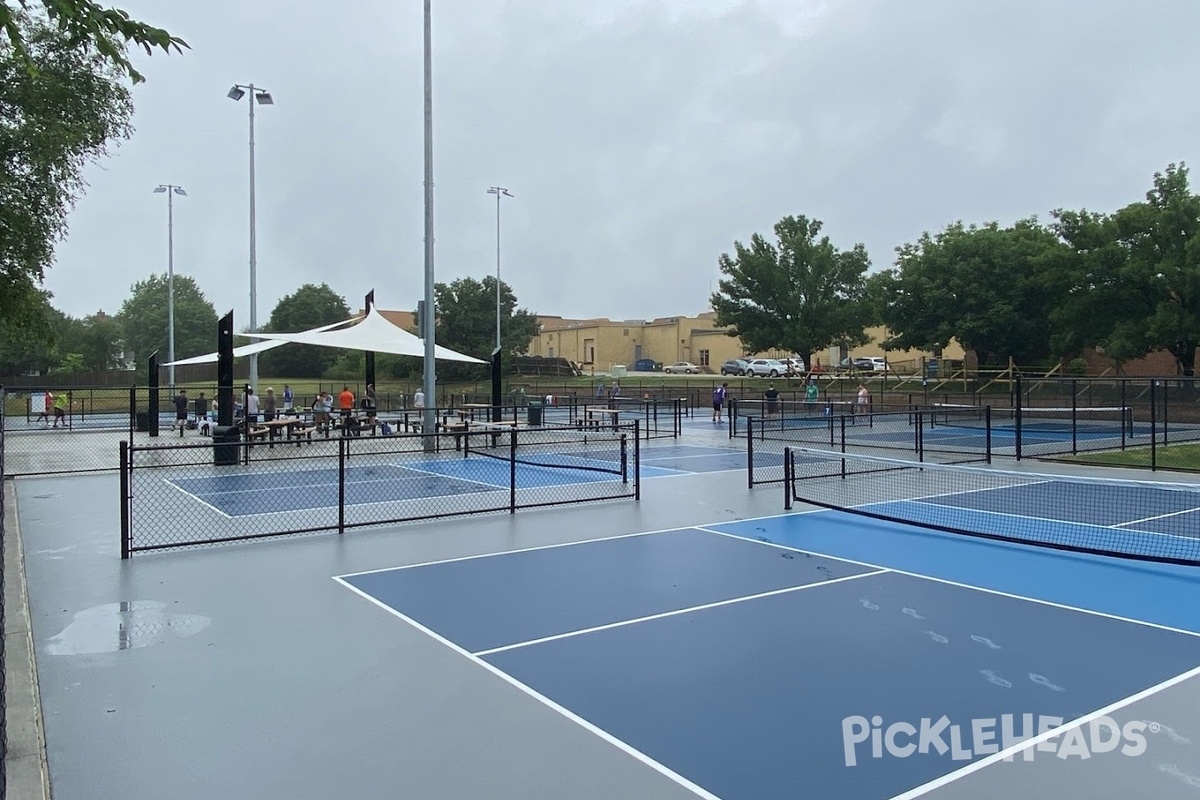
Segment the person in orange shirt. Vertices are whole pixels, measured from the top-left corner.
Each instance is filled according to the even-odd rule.
[[[349,429],[354,406],[355,396],[345,384],[339,396],[339,405],[344,429]]]

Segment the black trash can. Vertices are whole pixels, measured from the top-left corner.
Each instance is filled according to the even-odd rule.
[[[234,465],[239,463],[240,449],[239,445],[240,439],[240,428],[236,426],[213,426],[212,433],[214,452],[214,465]]]
[[[527,414],[527,421],[529,425],[542,425],[543,415],[543,399],[528,399]]]
[[[135,415],[135,432],[149,432],[149,412],[145,410],[138,410]]]

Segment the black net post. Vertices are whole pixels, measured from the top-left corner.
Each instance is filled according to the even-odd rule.
[[[992,408],[990,404],[985,407],[985,459],[986,463],[992,463]]]
[[[233,341],[233,312],[231,311],[218,322],[218,336],[217,405],[217,426],[232,427],[234,419],[234,372]]]
[[[1150,393],[1149,397],[1150,401],[1150,467],[1152,471],[1156,470],[1157,463],[1157,403],[1156,392],[1158,381],[1152,378],[1149,387]]]
[[[1072,454],[1077,454],[1078,450],[1078,438],[1077,434],[1078,430],[1077,395],[1076,380],[1072,379],[1070,383],[1071,401],[1071,424],[1072,446]]]
[[[1016,460],[1021,460],[1022,456],[1022,409],[1023,401],[1022,397],[1023,391],[1021,376],[1017,375],[1014,380],[1014,396],[1013,400],[1014,406],[1014,455]]]
[[[1120,407],[1123,409],[1128,409],[1127,396],[1127,379],[1121,379],[1119,386]],[[1125,427],[1123,424],[1121,436],[1121,450],[1126,449],[1127,443]],[[1129,435],[1133,435],[1134,430],[1131,424],[1129,431]]]

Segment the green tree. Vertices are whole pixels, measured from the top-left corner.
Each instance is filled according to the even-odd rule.
[[[1054,356],[1065,358],[1077,355],[1085,348],[1098,347],[1119,366],[1150,351],[1152,344],[1146,321],[1153,313],[1154,297],[1145,282],[1134,281],[1128,249],[1122,240],[1121,221],[1116,215],[1105,215],[1084,211],[1056,210],[1052,229],[1067,246],[1054,268],[1044,270],[1043,277],[1052,302],[1050,344]]]
[[[292,333],[341,322],[349,318],[351,313],[346,301],[326,284],[306,284],[278,302],[271,314],[264,331],[278,333]],[[330,348],[291,344],[286,344],[264,353],[260,356],[262,374],[284,378],[320,378],[338,360],[339,352]]]
[[[109,143],[129,137],[133,110],[129,91],[95,45],[82,44],[55,27],[4,6],[9,37],[19,33],[26,56],[19,55],[12,46],[0,46],[0,232],[0,318],[11,331],[22,330],[51,341],[52,330],[39,294],[45,270],[52,264],[55,243],[65,234],[68,214],[84,188],[83,170],[108,152]],[[33,73],[23,66],[27,58],[37,68]]]
[[[43,290],[34,290],[26,315],[38,321],[35,326],[28,326],[0,316],[0,376],[16,376],[32,372],[46,373],[58,364],[59,358],[56,342],[67,325],[67,318],[51,306],[51,294]]]
[[[435,304],[436,308],[435,339],[438,344],[461,353],[489,361],[495,348],[496,278],[489,276],[480,281],[472,278],[458,279],[449,284],[435,283]],[[527,352],[529,344],[539,332],[537,314],[518,307],[517,297],[509,285],[500,281],[500,302],[502,362],[510,365],[513,356]],[[438,374],[449,380],[478,378],[488,373],[488,367],[457,362],[438,364]],[[419,333],[421,324],[418,317],[415,322]]]
[[[895,267],[880,274],[871,288],[877,295],[876,306],[890,334],[884,345],[889,349],[937,350],[956,340],[964,349],[974,351],[981,365],[1001,365],[1010,357],[1023,364],[1045,359],[1050,353],[1050,312],[1054,306],[1042,275],[1062,258],[1064,246],[1054,233],[1030,218],[1005,228],[994,222],[979,226],[954,223],[935,236],[925,233],[917,242],[900,246]]]
[[[111,67],[126,75],[136,83],[143,81],[143,76],[132,66],[126,54],[128,45],[138,45],[149,55],[157,48],[167,53],[179,52],[188,47],[187,43],[164,30],[133,19],[123,10],[104,6],[92,0],[38,0],[44,14],[64,40],[76,48],[93,50]],[[5,31],[9,46],[28,72],[35,73],[43,66],[34,55],[37,47],[23,24],[34,4],[31,0],[0,0],[0,25]]]
[[[800,355],[810,365],[813,353],[832,345],[855,345],[867,342],[865,330],[872,318],[872,305],[866,301],[866,274],[871,262],[862,243],[848,250],[838,250],[827,236],[820,236],[822,222],[801,216],[787,216],[774,226],[775,245],[755,233],[747,246],[735,241],[733,255],[721,254],[718,264],[723,277],[711,299],[718,326],[730,326],[729,335],[738,337],[751,353],[779,349]]]
[[[156,274],[131,286],[131,295],[123,304],[117,318],[125,334],[124,339],[139,364],[144,365],[148,357],[157,350],[161,364],[166,362],[168,351],[168,283],[166,274]],[[177,360],[212,352],[217,349],[217,314],[212,304],[205,297],[194,280],[188,276],[174,275],[175,351]]]
[[[95,314],[80,321],[77,346],[71,351],[80,353],[87,370],[94,372],[107,371],[115,366],[116,360],[120,353],[123,334],[122,326],[114,319],[102,314]]]

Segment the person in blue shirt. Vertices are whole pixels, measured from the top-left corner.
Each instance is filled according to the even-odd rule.
[[[728,387],[728,383],[723,383],[714,389],[712,398],[713,408],[713,422],[718,424],[721,420],[721,414],[723,406],[727,398]]]

